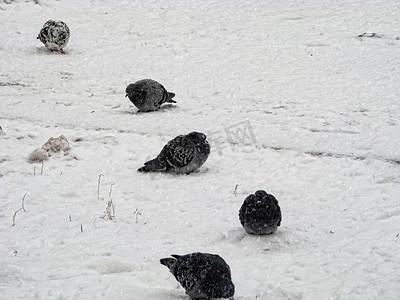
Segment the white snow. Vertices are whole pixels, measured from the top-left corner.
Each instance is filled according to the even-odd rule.
[[[235,299],[400,299],[400,107],[400,7],[397,0],[377,1],[216,1],[115,1],[39,0],[40,5],[25,1],[1,1],[0,6],[0,124],[4,133],[0,137],[0,296],[4,299],[189,299],[159,258],[199,251],[219,254],[230,265],[236,289]],[[157,155],[167,140],[194,130],[206,133],[213,147],[209,159],[198,172],[185,176],[162,174],[142,174],[136,171],[148,159]],[[283,215],[282,224],[274,235],[258,237],[247,235],[239,223],[238,212],[245,197],[262,188],[278,199]],[[124,95],[128,84],[144,78],[154,78],[176,95],[177,104],[151,113],[139,113]],[[71,37],[65,55],[48,51],[36,38],[44,22],[50,19],[62,20],[70,27]],[[28,155],[49,139],[63,134],[69,142],[70,154],[51,157],[42,164],[28,164]],[[115,218],[108,218],[106,211],[110,199],[115,207]],[[237,184],[237,195],[232,194]]]

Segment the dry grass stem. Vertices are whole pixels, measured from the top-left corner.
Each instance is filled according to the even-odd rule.
[[[133,212],[135,215],[135,223],[138,223],[138,215],[142,215],[142,214],[138,209],[138,208]]]
[[[115,206],[111,199],[110,199],[104,213],[100,218],[105,219],[106,217],[110,220],[114,220],[116,219],[115,214]]]
[[[14,212],[13,219],[12,227],[13,226],[15,226],[16,225],[15,220],[17,213],[22,210],[25,212],[26,212],[26,210],[24,206],[24,201],[27,194],[28,193],[25,193],[22,199],[21,208]]]
[[[114,184],[115,183],[111,184],[109,194],[109,200],[111,198],[112,188]]]
[[[101,176],[105,176],[102,174],[100,174],[98,178],[98,183],[97,196],[99,200],[100,198],[99,194],[100,192],[100,188]]]
[[[27,194],[28,193],[25,193],[22,199],[22,203],[21,204],[22,208],[26,213],[26,210],[24,206],[24,201]]]
[[[236,198],[237,196],[237,192],[238,184],[236,184],[233,194]]]
[[[15,212],[13,216],[13,222],[12,226],[15,226],[15,218],[17,213],[23,209],[21,208],[16,211]]]

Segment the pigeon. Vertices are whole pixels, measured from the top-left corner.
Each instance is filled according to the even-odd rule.
[[[259,190],[254,194],[249,195],[244,201],[240,209],[239,214],[239,218],[242,225],[247,233],[257,235],[263,235],[272,234],[276,231],[278,226],[280,226],[282,217],[280,208],[276,199],[273,195],[269,194],[263,190]]]
[[[160,153],[156,158],[146,162],[143,167],[138,169],[139,172],[171,172],[179,174],[188,174],[200,168],[206,161],[210,153],[210,147],[205,134],[197,132],[192,132],[186,135],[180,135],[169,141],[163,148]]]
[[[159,110],[163,103],[175,103],[177,102],[171,99],[175,96],[175,94],[167,91],[161,84],[154,80],[150,79],[144,79],[136,82],[127,86],[126,91],[126,96],[124,97],[129,97],[130,101],[142,112],[154,111]]]
[[[37,37],[46,47],[48,49],[52,51],[59,51],[63,54],[65,54],[63,49],[67,44],[70,36],[70,32],[68,27],[65,23],[61,21],[57,21],[49,20],[44,24],[42,29]]]
[[[174,258],[166,258],[160,259],[160,263],[166,266],[186,291],[187,296],[188,295],[193,299],[228,298],[232,300],[235,290],[234,284],[231,279],[231,274],[230,267],[219,255],[213,254],[197,252],[180,256],[181,255],[170,255]]]

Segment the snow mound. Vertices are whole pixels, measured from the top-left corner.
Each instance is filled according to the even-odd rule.
[[[57,138],[55,138],[51,137],[42,147],[42,149],[46,150],[48,152],[49,156],[60,153],[60,152],[64,152],[64,155],[67,155],[71,148],[70,148],[68,140],[62,135],[61,135]]]
[[[48,159],[49,157],[49,156],[46,150],[41,148],[37,148],[39,149],[36,149],[29,155],[28,160],[31,163],[41,162]]]
[[[35,149],[29,156],[28,160],[30,163],[41,162],[55,155],[59,155],[63,152],[64,156],[68,155],[71,149],[69,145],[69,143],[65,136],[61,135],[57,138],[55,138],[51,137],[42,147],[42,148]]]

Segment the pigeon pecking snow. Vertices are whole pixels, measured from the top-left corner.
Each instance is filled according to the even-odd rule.
[[[163,103],[175,103],[177,102],[171,99],[176,95],[173,93],[171,93],[166,90],[163,85],[154,80],[148,79],[144,79],[136,82],[127,86],[126,91],[126,97],[129,97],[130,101],[141,111],[145,112],[158,110]]]
[[[44,44],[46,48],[52,51],[60,51],[62,54],[66,53],[62,50],[67,44],[70,36],[70,32],[68,27],[65,23],[61,21],[57,21],[49,20],[43,26],[37,38]]]
[[[271,234],[275,232],[278,226],[280,226],[282,217],[281,216],[281,211],[278,202],[274,196],[262,190],[260,190],[253,194],[249,195],[244,201],[240,209],[239,213],[239,217],[240,221],[246,232],[250,234],[261,235]]]
[[[172,255],[173,258],[164,258],[160,260],[160,263],[167,266],[176,279],[182,286],[186,290],[186,294],[190,296],[193,299],[227,298],[232,299],[235,291],[234,285],[231,279],[231,273],[230,268],[226,262],[218,255],[214,254],[196,252],[182,256],[178,255]]]
[[[169,141],[163,148],[158,156],[154,159],[146,162],[144,166],[137,170],[141,172],[173,172],[179,174],[189,174],[202,166],[207,159],[210,153],[210,147],[205,134],[197,132],[192,132],[186,135],[180,135]]]

